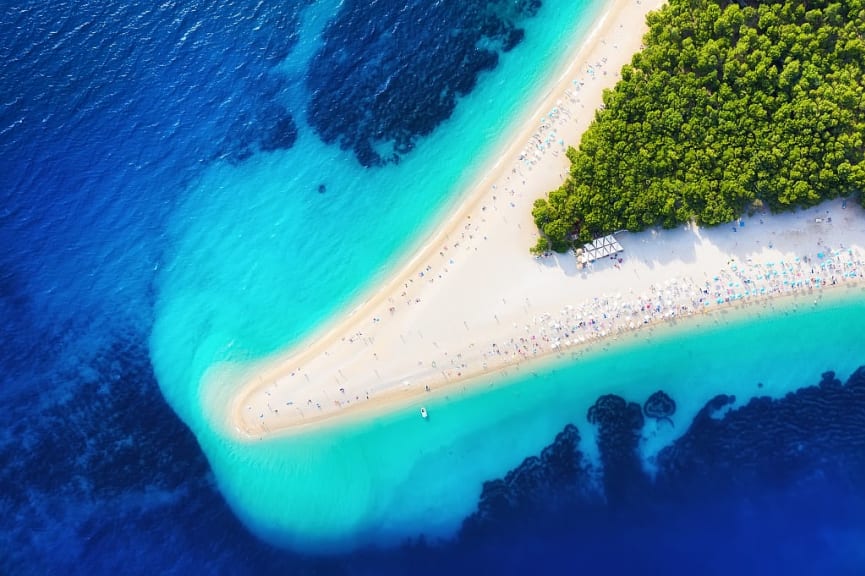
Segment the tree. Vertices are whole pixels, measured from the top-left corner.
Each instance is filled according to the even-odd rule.
[[[810,0],[806,5],[792,0],[764,0],[756,4],[719,0],[672,0],[660,10],[650,14],[645,46],[622,70],[620,83],[604,94],[604,106],[576,147],[566,151],[572,166],[566,182],[532,207],[535,223],[556,250],[565,250],[575,230],[582,242],[621,228],[637,231],[653,225],[671,227],[693,219],[708,226],[730,221],[748,209],[757,198],[774,211],[814,205],[824,199],[861,192],[865,186],[865,87],[865,0]]]

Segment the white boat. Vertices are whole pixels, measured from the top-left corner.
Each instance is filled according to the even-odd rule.
[[[428,413],[425,407],[421,407],[420,412],[423,419],[427,419],[428,417]]]

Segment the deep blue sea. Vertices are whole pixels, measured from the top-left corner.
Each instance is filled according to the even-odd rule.
[[[865,564],[865,368],[862,293],[853,293],[806,313],[786,310],[751,327],[732,323],[711,342],[789,338],[792,360],[777,368],[784,381],[754,382],[774,365],[724,372],[683,355],[677,368],[675,342],[664,348],[668,363],[654,367],[645,349],[629,377],[594,370],[593,379],[609,378],[609,388],[563,423],[547,421],[527,431],[485,429],[474,448],[493,443],[496,474],[460,490],[460,504],[471,510],[444,539],[430,538],[424,526],[383,547],[359,533],[337,553],[280,545],[239,501],[236,480],[227,469],[247,462],[212,436],[198,407],[198,384],[206,368],[219,360],[247,360],[272,352],[301,337],[376,279],[455,201],[461,187],[495,151],[495,140],[539,93],[558,56],[577,43],[604,2],[554,0],[413,2],[404,0],[118,2],[5,0],[0,11],[0,365],[0,574],[546,574],[864,574]],[[587,373],[576,366],[545,374],[551,390]],[[645,458],[647,437],[675,429],[675,438]],[[381,514],[407,507],[413,494],[392,495]],[[683,381],[701,390],[699,406],[685,393]],[[362,475],[347,468],[338,480],[349,485]]]

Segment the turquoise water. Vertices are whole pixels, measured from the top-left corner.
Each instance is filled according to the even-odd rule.
[[[201,376],[218,362],[255,359],[284,347],[317,325],[395,265],[398,255],[421,242],[503,145],[500,139],[515,118],[523,118],[549,82],[547,75],[587,30],[602,3],[549,1],[535,18],[527,21],[525,41],[503,58],[495,70],[485,73],[476,89],[460,102],[453,115],[399,162],[370,170],[359,165],[351,152],[324,144],[301,124],[297,142],[291,149],[253,155],[241,163],[215,163],[197,180],[169,224],[171,252],[159,274],[156,313],[151,340],[151,356],[161,389],[170,405],[193,430],[237,510],[254,523],[265,500],[246,502],[235,482],[246,475],[246,467],[261,469],[255,450],[226,443],[216,435],[202,405]],[[279,68],[290,77],[302,78],[310,56],[318,48],[315,34],[335,9],[329,2],[308,7],[300,40]],[[267,447],[260,452],[282,462],[278,449]],[[327,533],[313,523],[307,526],[310,534]],[[304,525],[314,513],[293,516]],[[306,96],[299,90],[292,97],[301,100]],[[325,184],[326,193],[318,194],[318,185]],[[321,520],[328,528],[340,523]]]
[[[845,377],[862,357],[863,345],[846,337],[865,321],[861,297],[749,322],[736,322],[683,335],[640,339],[567,363],[548,366],[466,393],[456,392],[428,403],[431,419],[424,423],[413,408],[344,428],[252,444],[231,441],[216,429],[203,399],[214,392],[203,388],[207,370],[225,361],[241,362],[262,357],[296,341],[356,297],[424,237],[495,155],[500,137],[543,92],[547,73],[572,46],[575,29],[584,33],[601,3],[546,2],[537,17],[526,23],[526,40],[502,59],[444,123],[398,163],[370,169],[360,166],[351,152],[320,142],[299,117],[299,137],[291,149],[256,153],[241,162],[215,162],[197,179],[167,225],[170,250],[158,274],[155,318],[150,344],[152,362],[164,396],[197,438],[230,505],[253,531],[276,543],[304,550],[346,549],[365,544],[390,544],[422,533],[436,538],[451,535],[475,508],[483,480],[502,475],[527,455],[539,451],[568,422],[581,421],[598,394],[627,392],[630,397],[645,397],[665,381],[664,389],[676,395],[681,415],[691,415],[716,393],[777,394],[816,381],[815,357]],[[315,35],[335,7],[327,2],[308,7],[299,41],[280,68],[290,77],[301,78],[316,45]],[[644,446],[645,467],[651,469],[651,455],[683,429],[647,430]],[[298,89],[285,95],[298,107],[306,96]],[[593,455],[591,429],[583,433],[585,453]],[[823,326],[835,327],[815,339]]]
[[[172,253],[159,277],[155,324],[151,341],[152,357],[161,387],[172,406],[196,432],[208,427],[200,413],[197,388],[205,369],[219,361],[257,358],[286,346],[363,291],[364,287],[396,264],[397,256],[422,241],[504,144],[500,140],[515,118],[523,118],[549,82],[547,75],[587,29],[602,2],[546,2],[538,16],[526,22],[526,40],[503,59],[495,70],[484,74],[478,87],[460,102],[453,115],[398,163],[375,169],[361,167],[350,152],[326,145],[301,125],[298,141],[290,150],[256,154],[240,164],[221,163],[211,166],[194,186],[172,218],[170,226]],[[303,36],[281,67],[290,76],[301,77],[317,41]],[[334,8],[327,3],[310,6],[305,31],[314,32]],[[326,186],[325,194],[316,193],[320,183]]]
[[[431,416],[427,422],[418,416],[416,406],[350,426],[246,445],[213,442],[208,451],[223,492],[252,529],[272,541],[306,550],[400,542],[404,537],[423,534],[434,539],[452,536],[464,518],[475,510],[483,481],[502,476],[529,454],[538,453],[567,423],[583,423],[587,411],[600,394],[617,394],[642,401],[660,387],[677,399],[676,422],[688,422],[716,393],[734,394],[741,405],[756,395],[778,397],[819,380],[821,371],[832,368],[844,380],[861,362],[865,344],[851,336],[865,323],[865,295],[862,288],[825,297],[817,307],[808,297],[777,304],[774,311],[736,311],[634,336],[603,349],[588,350],[580,358],[559,360],[497,380],[488,380],[465,392],[457,390],[425,403]],[[687,429],[652,423],[646,425],[641,451],[645,468],[651,472],[653,456]],[[590,457],[597,456],[591,427],[583,426],[583,451]]]

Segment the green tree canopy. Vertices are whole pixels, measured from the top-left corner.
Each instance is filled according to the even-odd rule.
[[[645,48],[624,67],[618,85],[604,94],[604,104],[576,149],[569,148],[570,174],[562,186],[534,204],[534,221],[555,249],[563,249],[574,230],[582,242],[622,228],[634,231],[657,225],[672,227],[690,220],[709,226],[733,220],[757,199],[775,211],[815,205],[825,199],[861,192],[865,186],[865,162],[863,158],[865,131],[865,0],[823,1],[768,0],[764,1],[672,0],[660,10],[649,15]]]

